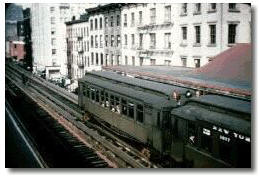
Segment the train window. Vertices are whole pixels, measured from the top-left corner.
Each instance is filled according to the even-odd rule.
[[[129,115],[128,113],[128,115],[129,117],[134,119],[134,104],[130,102],[128,102]]]
[[[105,102],[104,91],[101,91],[101,99],[100,104],[104,107],[105,106]]]
[[[89,99],[90,97],[90,91],[88,87],[87,86],[86,95]]]
[[[109,107],[109,96],[107,92],[105,94],[105,107]]]
[[[96,90],[96,102],[99,102],[100,98],[99,100],[99,90]]]
[[[157,112],[157,126],[160,127],[160,112]]]
[[[139,122],[143,123],[143,105],[139,105],[138,103],[137,108],[137,119],[135,119]]]
[[[197,145],[197,136],[198,138],[197,133],[196,127],[194,122],[188,122],[188,143],[192,145]]]
[[[114,103],[114,96],[112,94],[110,97],[110,110],[113,112],[115,112]]]
[[[202,148],[211,153],[212,151],[212,143],[213,143],[211,135],[211,131],[209,129],[203,128],[202,127],[201,142],[201,148]]]
[[[122,99],[122,113],[123,115],[127,115],[127,101],[124,99]]]
[[[120,115],[120,105],[119,107],[120,102],[118,97],[115,97],[115,112],[119,113]]]
[[[91,89],[91,99],[95,101],[95,92],[96,90],[92,88]]]

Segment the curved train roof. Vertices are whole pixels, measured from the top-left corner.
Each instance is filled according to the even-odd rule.
[[[229,109],[233,111],[240,112],[244,113],[251,114],[251,102],[249,101],[242,100],[224,96],[214,95],[202,95],[204,96],[190,98],[190,102],[191,101],[199,102],[204,104],[216,106],[220,108],[227,109]]]
[[[176,106],[176,102],[172,100],[169,100],[165,97],[160,96],[153,94],[141,91],[126,87],[100,79],[97,78],[92,76],[93,75],[88,75],[79,80],[79,82],[83,82],[85,81],[102,88],[107,89],[116,93],[121,94],[125,96],[130,97],[137,100],[143,101],[151,106],[159,109],[160,108],[165,107]]]
[[[204,121],[232,130],[242,133],[246,135],[251,135],[251,123],[245,120],[237,118],[233,116],[226,114],[212,111],[206,108],[206,109],[202,107],[195,105],[188,105],[187,103],[187,105],[177,108],[171,111],[171,114],[175,115],[181,118],[189,120],[200,120]]]
[[[188,90],[187,88],[183,88],[178,86],[174,86],[162,83],[151,81],[135,78],[133,78],[125,76],[120,75],[114,72],[108,71],[93,71],[95,72],[90,72],[87,74],[91,74],[109,79],[114,80],[131,85],[137,86],[143,88],[153,90],[157,92],[161,92],[162,93],[170,96],[171,95],[173,91],[183,92],[184,93]]]

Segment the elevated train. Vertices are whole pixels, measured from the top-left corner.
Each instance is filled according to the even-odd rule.
[[[157,151],[162,156],[170,156],[177,163],[181,163],[185,167],[251,167],[251,102],[219,95],[211,95],[209,94],[197,96],[195,90],[185,88],[136,78],[132,78],[107,71],[100,72],[88,72],[85,77],[79,80],[79,92],[78,99],[80,107],[95,117],[100,119],[115,128],[127,134],[131,137]]]

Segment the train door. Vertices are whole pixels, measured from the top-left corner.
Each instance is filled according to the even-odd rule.
[[[165,153],[166,154],[170,154],[171,147],[172,135],[171,118],[170,111],[165,110],[163,111],[162,112],[162,124],[161,129],[163,133],[162,134],[162,138],[163,144],[162,148]]]

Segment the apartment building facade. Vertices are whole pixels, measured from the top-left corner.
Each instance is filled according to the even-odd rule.
[[[65,22],[70,21],[72,19],[76,19],[79,15],[85,11],[89,4],[68,4],[64,3],[54,4],[50,4],[36,3],[32,4],[31,11],[31,17],[32,39],[33,61],[33,68],[34,72],[41,71],[46,71],[46,79],[58,79],[62,77],[66,77],[68,73],[67,62],[67,57],[66,34],[66,27]]]
[[[121,11],[122,25],[122,64],[127,65],[166,65],[192,67],[199,67],[207,63],[216,55],[232,46],[236,43],[251,43],[251,6],[248,4],[230,4],[202,3],[164,4],[160,4],[152,3],[150,4],[124,4]]]

